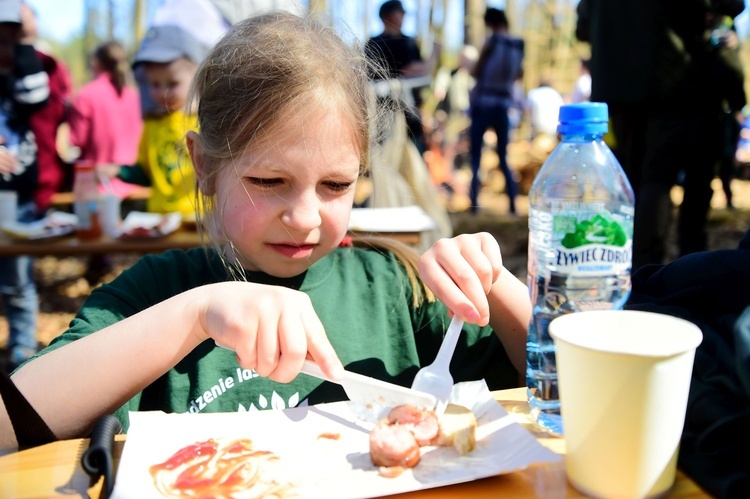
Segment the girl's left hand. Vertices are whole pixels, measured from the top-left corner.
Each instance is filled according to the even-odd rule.
[[[503,268],[500,248],[494,237],[488,233],[462,234],[450,239],[442,239],[436,242],[419,260],[418,268],[420,276],[424,283],[451,312],[468,322],[483,325],[488,324],[490,311],[487,296],[493,284],[497,281]]]

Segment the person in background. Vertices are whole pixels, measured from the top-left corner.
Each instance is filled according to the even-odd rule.
[[[647,0],[581,0],[577,7],[578,17],[576,31],[577,39],[591,43],[592,100],[608,103],[615,144],[613,150],[629,179],[636,198],[633,243],[633,270],[648,264],[662,264],[667,258],[667,243],[673,210],[671,191],[680,177],[684,192],[677,223],[679,255],[705,250],[707,243],[706,225],[713,191],[711,187],[721,140],[723,103],[731,86],[742,79],[742,67],[735,54],[711,42],[712,18],[727,16],[734,18],[746,8],[743,0],[673,0],[662,2]]]
[[[161,111],[146,116],[135,165],[127,165],[120,169],[119,176],[124,181],[151,187],[151,194],[147,202],[147,211],[157,213],[180,212],[184,218],[194,219],[194,206],[195,174],[185,147],[185,133],[196,126],[195,110],[186,108],[189,88],[197,69],[208,48],[179,26],[162,25],[151,27],[145,36],[135,57],[134,65],[143,66],[151,98],[159,107]]]
[[[509,136],[513,136],[513,133],[518,132],[521,126],[524,117],[526,113],[526,101],[527,95],[522,79],[517,79],[513,86],[513,89],[511,93],[512,101],[510,108],[508,109],[509,123]]]
[[[409,387],[419,368],[435,359],[452,313],[466,321],[452,361],[452,374],[456,381],[485,379],[491,389],[516,386],[524,365],[526,330],[531,308],[526,285],[504,268],[498,243],[489,233],[465,234],[440,241],[420,257],[413,248],[383,238],[366,238],[347,244],[347,232],[357,180],[368,168],[377,110],[370,106],[368,68],[363,52],[340,38],[333,26],[285,13],[274,13],[238,22],[208,54],[195,77],[194,98],[200,100],[198,115],[200,130],[188,132],[188,148],[198,176],[200,218],[212,246],[145,256],[110,283],[94,289],[68,330],[11,375],[12,384],[0,384],[0,447],[14,446],[24,437],[24,424],[5,397],[21,394],[58,439],[85,435],[100,415],[115,413],[128,431],[128,411],[161,410],[171,413],[231,412],[279,407],[291,407],[346,400],[340,385],[299,374],[305,358],[313,359],[330,379],[340,380],[344,368]],[[219,379],[233,381],[227,390],[211,400],[202,398]]]
[[[78,159],[92,161],[95,165],[118,164],[134,164],[143,127],[138,91],[135,87],[127,53],[124,47],[117,41],[108,41],[99,45],[95,50],[90,60],[91,67],[94,77],[92,81],[82,87],[73,100],[69,120],[71,144],[80,150]],[[133,185],[115,179],[110,182],[111,193],[123,200],[133,191]]]
[[[744,498],[750,485],[750,467],[747,460],[739,456],[750,442],[750,294],[746,291],[750,278],[750,229],[735,248],[698,252],[680,257],[665,265],[646,265],[632,274],[632,292],[624,308],[672,315],[689,321],[700,327],[704,338],[696,350],[684,427],[679,447],[678,466],[712,497],[727,499]]]
[[[451,210],[462,211],[461,200],[468,199],[466,190],[462,189],[457,197],[455,189],[456,185],[453,170],[461,166],[461,153],[465,158],[468,150],[465,145],[468,141],[468,132],[470,124],[469,111],[469,93],[475,82],[471,72],[480,52],[473,45],[465,45],[460,52],[457,66],[453,70],[443,67],[439,69],[433,82],[433,92],[437,102],[432,130],[429,135],[428,147],[423,156],[432,176],[434,184],[440,186],[446,193],[446,204]],[[434,174],[436,163],[442,173],[441,178],[436,178]]]
[[[488,8],[484,16],[485,26],[492,31],[482,48],[473,73],[476,81],[470,96],[470,105],[471,125],[470,129],[472,178],[470,191],[471,211],[475,212],[479,209],[478,198],[481,187],[480,165],[484,143],[484,135],[488,128],[492,128],[497,136],[497,153],[499,160],[499,166],[505,177],[510,213],[516,214],[515,200],[518,190],[516,181],[507,161],[507,148],[509,137],[509,120],[508,111],[514,101],[514,84],[522,75],[524,52],[524,41],[509,35],[509,24],[504,11],[494,8]]]
[[[98,45],[90,59],[90,63],[94,78],[76,94],[69,117],[70,143],[80,150],[77,160],[90,160],[101,170],[111,164],[133,164],[137,156],[138,146],[143,127],[139,95],[135,86],[126,50],[119,42],[112,40]],[[90,255],[84,276],[92,286],[113,269],[110,255]],[[138,186],[113,176],[105,187],[99,186],[103,193],[126,199],[138,190]],[[109,176],[109,172],[101,171],[101,175]]]
[[[37,142],[38,184],[34,199],[40,214],[50,207],[53,194],[63,191],[69,191],[72,187],[72,169],[60,156],[57,145],[58,129],[66,121],[69,109],[72,89],[71,77],[66,65],[60,60],[51,56],[37,45],[38,36],[36,14],[28,4],[23,4],[21,12],[23,20],[24,38],[35,45],[37,57],[41,60],[42,66],[48,76],[49,96],[46,104],[31,115],[30,125]]]
[[[591,93],[591,85],[590,62],[589,58],[580,59],[580,73],[575,81],[573,90],[570,99],[570,103],[578,103],[590,101]]]
[[[738,173],[738,163],[736,157],[739,145],[740,135],[745,118],[744,113],[747,102],[745,90],[745,77],[740,54],[740,44],[734,24],[730,16],[718,16],[712,11],[707,21],[708,25],[714,27],[712,31],[712,41],[723,56],[718,60],[723,63],[717,66],[717,78],[723,81],[723,98],[721,119],[722,129],[720,144],[718,152],[718,173],[725,196],[727,209],[734,210],[732,183]],[[731,28],[726,28],[727,24],[731,24]],[[715,26],[724,26],[723,30]]]
[[[552,85],[550,81],[547,77],[542,77],[539,86],[528,91],[525,102],[526,112],[530,127],[531,138],[532,140],[541,135],[547,135],[553,137],[557,137],[557,127],[560,107],[564,104],[564,100],[561,94]]]
[[[258,2],[248,2],[239,0],[162,0],[156,9],[150,22],[150,27],[165,26],[176,26],[183,29],[199,42],[207,46],[212,46],[226,31],[237,20],[247,17],[250,12],[259,8]],[[145,65],[135,65],[133,70],[140,92],[142,114],[146,117],[153,115],[157,116],[164,113],[164,108],[157,103],[151,96],[145,72]],[[274,4],[278,5],[280,1],[274,0]]]
[[[49,96],[48,78],[30,40],[25,37],[26,31],[22,22],[28,20],[28,16],[22,16],[23,6],[21,0],[0,0],[0,190],[15,191],[18,199],[17,218],[18,222],[33,222],[41,216],[34,199],[38,184],[37,147],[29,122],[32,113],[44,106]],[[36,337],[37,315],[39,306],[36,285],[33,278],[33,259],[27,256],[0,259],[0,297],[9,325],[9,339],[6,349],[7,354],[6,369],[12,370],[37,352],[38,345]]]
[[[405,13],[402,2],[398,0],[390,0],[383,3],[379,10],[379,16],[383,24],[384,29],[382,33],[368,40],[366,46],[366,54],[369,59],[377,62],[380,67],[378,71],[373,73],[374,77],[379,78],[383,72],[390,78],[399,79],[419,77],[428,75],[430,65],[427,61],[423,60],[416,42],[413,38],[403,34],[402,29]],[[421,154],[425,152],[425,144],[424,127],[421,112],[423,100],[421,96],[421,87],[406,90],[411,93],[411,104],[404,106],[408,131],[417,148]]]
[[[456,154],[456,149],[461,135],[467,132],[470,122],[469,113],[470,107],[469,98],[470,92],[475,84],[475,80],[471,73],[479,57],[479,51],[473,45],[464,45],[460,52],[457,67],[450,72],[445,68],[441,68],[436,76],[433,89],[435,97],[438,102],[437,110],[444,112],[444,142],[443,146],[445,159],[449,167],[453,167]]]

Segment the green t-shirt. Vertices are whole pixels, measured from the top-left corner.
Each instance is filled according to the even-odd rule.
[[[290,287],[308,294],[332,344],[346,369],[409,387],[418,369],[434,360],[449,321],[444,305],[435,301],[416,308],[411,305],[412,290],[402,264],[390,253],[358,248],[339,248],[315,264],[301,276],[280,280],[266,274],[248,272],[247,281]],[[218,347],[211,341],[206,341],[115,413],[127,430],[127,411],[161,410],[167,412],[229,412],[284,408],[347,400],[341,386],[303,375],[287,384],[275,382],[239,367],[234,353]],[[202,285],[231,280],[214,250],[193,249],[145,256],[110,283],[94,290],[65,333],[55,339],[42,354],[76,340],[182,292]],[[451,371],[456,382],[485,379],[492,390],[516,386],[517,374],[492,329],[466,324],[460,337],[452,362]]]

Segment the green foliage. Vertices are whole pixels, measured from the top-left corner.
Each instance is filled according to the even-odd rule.
[[[77,35],[72,37],[67,41],[63,43],[53,40],[45,40],[45,44],[49,47],[50,54],[58,60],[63,62],[67,67],[70,73],[75,92],[84,84],[91,80],[91,75],[88,63],[88,51],[84,39],[82,35]]]

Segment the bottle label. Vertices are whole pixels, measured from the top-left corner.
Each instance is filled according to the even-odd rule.
[[[632,254],[632,232],[621,222],[615,219],[605,210],[594,212],[587,210],[577,212],[562,210],[553,215],[552,226],[552,265],[558,273],[594,276],[617,274],[626,272],[631,268]]]

